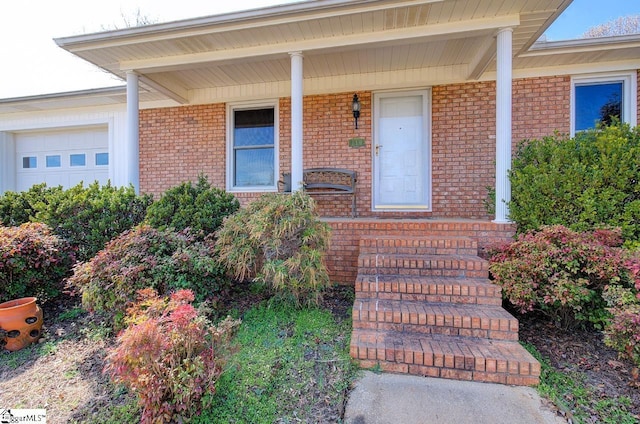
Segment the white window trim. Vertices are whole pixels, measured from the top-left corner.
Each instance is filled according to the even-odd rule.
[[[277,99],[270,100],[250,102],[228,103],[226,113],[226,189],[227,192],[243,193],[260,192],[278,192],[278,178],[280,174],[279,163],[279,157],[280,153],[279,144],[279,103]],[[233,182],[234,169],[233,166],[233,112],[237,109],[243,110],[250,109],[260,109],[263,108],[274,108],[274,114],[274,186],[234,187]]]
[[[623,112],[622,121],[631,125],[632,127],[637,125],[637,71],[626,72],[608,73],[572,76],[571,81],[570,106],[570,135],[575,137],[575,88],[577,84],[602,83],[621,81],[623,82],[623,104],[622,102]]]

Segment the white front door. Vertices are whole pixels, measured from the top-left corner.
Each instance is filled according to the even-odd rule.
[[[393,93],[374,94],[374,141],[373,145],[374,183],[373,188],[374,210],[413,210],[426,211],[430,210],[430,143],[429,108],[430,90]]]

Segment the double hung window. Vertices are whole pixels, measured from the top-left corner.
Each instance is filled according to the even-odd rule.
[[[231,107],[229,113],[230,119],[229,126],[231,130],[229,134],[228,161],[229,168],[228,183],[230,189],[238,191],[255,191],[276,189],[277,155],[277,144],[276,107],[272,106],[244,107]]]

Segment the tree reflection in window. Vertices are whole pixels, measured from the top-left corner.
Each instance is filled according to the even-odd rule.
[[[623,81],[609,81],[602,83],[583,83],[575,85],[575,130],[580,131],[595,127],[600,124],[610,124],[613,117],[620,119],[622,115],[623,93]]]

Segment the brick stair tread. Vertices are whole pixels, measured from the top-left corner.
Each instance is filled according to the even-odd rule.
[[[358,273],[362,274],[385,275],[439,276],[452,277],[488,278],[489,262],[474,255],[416,255],[394,254],[374,254],[361,253],[358,258]]]
[[[379,363],[384,371],[399,372],[445,378],[493,382],[506,384],[535,385],[539,382],[540,364],[518,342],[432,334],[427,335],[418,333],[354,329],[351,341],[351,356],[360,361],[363,367],[372,367]]]
[[[452,253],[477,254],[478,245],[476,240],[462,236],[421,236],[365,235],[360,238],[359,246],[360,252],[375,253],[387,251],[390,253],[394,252],[411,254],[412,252],[417,254],[428,253]]]
[[[390,253],[378,253],[372,252],[366,253],[359,253],[359,258],[373,257],[374,258],[377,256],[381,258],[408,259],[414,260],[418,259],[429,260],[465,260],[485,263],[489,264],[487,260],[483,259],[476,255],[472,254],[446,254],[442,255],[436,254],[412,254]]]
[[[359,298],[354,301],[353,312],[353,321],[385,322],[424,325],[440,325],[464,328],[474,328],[493,329],[497,331],[518,331],[518,322],[515,317],[501,307],[490,305],[473,305],[449,303],[440,303],[400,300],[386,300],[366,298]],[[420,322],[426,316],[443,317],[443,321],[438,320],[433,324]],[[373,315],[375,319],[369,319]]]
[[[437,276],[377,275],[367,274],[358,274],[356,280],[357,294],[361,293],[366,297],[367,293],[376,292],[439,295],[460,296],[478,296],[495,297],[501,299],[501,287],[492,283],[486,278],[445,277]]]
[[[412,268],[419,267],[429,263],[430,268],[459,269],[462,264],[469,264],[473,265],[471,269],[482,270],[488,270],[488,261],[475,255],[453,254],[442,255],[432,254],[427,254],[413,255],[409,254],[367,253],[360,253],[358,260],[358,264],[359,268],[377,267],[382,268],[395,268],[399,267]]]

